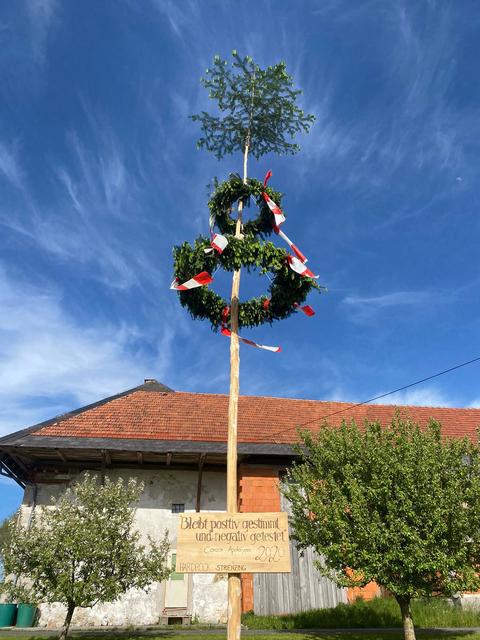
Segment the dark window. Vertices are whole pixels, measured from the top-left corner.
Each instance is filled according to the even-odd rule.
[[[183,503],[172,503],[171,512],[174,513],[183,513],[185,510],[185,504]]]

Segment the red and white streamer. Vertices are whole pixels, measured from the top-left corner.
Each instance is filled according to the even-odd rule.
[[[298,248],[279,227],[274,227],[275,232],[288,244],[291,249],[295,254],[300,261],[305,264],[309,261],[304,255]]]
[[[294,303],[294,307],[302,312],[309,317],[311,317],[315,315],[315,311],[314,310],[311,306],[307,305],[301,306],[297,303]]]
[[[211,244],[210,248],[204,249],[205,253],[209,253],[215,250],[221,255],[229,243],[226,237],[220,234],[212,233]]]
[[[291,269],[300,275],[304,277],[308,277],[316,279],[320,276],[314,274],[308,267],[295,256],[288,255],[287,258],[288,263]]]
[[[282,211],[278,205],[271,199],[265,191],[263,191],[262,195],[274,217],[276,227],[279,227],[286,219]],[[266,187],[269,180],[273,173],[269,170],[266,175],[264,181],[264,187]]]
[[[207,271],[203,271],[192,278],[182,284],[179,284],[177,278],[171,283],[170,289],[182,291],[189,290],[197,287],[204,286],[209,284],[214,281],[212,277]]]
[[[275,226],[280,226],[286,219],[282,211],[278,205],[270,198],[266,192],[263,192],[262,195],[274,217],[275,222]]]
[[[262,345],[254,342],[250,340],[244,338],[240,336],[238,336],[239,341],[250,346],[276,353],[281,352],[281,347],[277,346],[272,346]],[[231,331],[227,327],[223,326],[221,330],[222,335],[229,337],[231,336]]]

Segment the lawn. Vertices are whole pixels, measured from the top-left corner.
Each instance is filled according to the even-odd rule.
[[[251,640],[403,640],[400,615],[396,601],[389,597],[366,602],[359,600],[353,604],[283,616],[257,616],[246,613],[242,618],[244,629],[241,635]],[[472,608],[464,609],[441,599],[415,601],[412,608],[418,640],[480,640],[480,633],[475,633],[471,628],[480,628],[480,611]],[[158,628],[120,631],[106,628],[93,631],[71,629],[70,637],[80,640],[185,640],[223,640],[226,636],[226,628],[192,627]],[[52,630],[37,628],[34,636],[29,636],[30,630],[0,631],[0,640],[41,640],[56,638],[57,634]],[[317,634],[316,629],[326,630]]]
[[[384,627],[393,628],[402,626],[399,608],[394,598],[378,598],[367,602],[360,600],[348,605],[341,604],[334,608],[317,610],[282,616],[256,616],[252,614],[245,614],[242,619],[243,623],[247,628],[259,630],[263,629],[284,630],[307,629],[380,628]],[[472,608],[465,609],[459,606],[455,606],[443,599],[415,600],[412,606],[413,617],[416,627],[431,628],[442,628],[449,627],[453,628],[480,627],[480,610]]]

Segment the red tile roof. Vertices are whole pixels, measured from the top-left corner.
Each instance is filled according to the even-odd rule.
[[[227,422],[228,396],[211,394],[180,392],[159,393],[138,388],[129,393],[98,404],[72,415],[68,414],[46,424],[31,434],[37,436],[62,436],[80,438],[151,439],[164,440],[227,441]],[[329,414],[337,414],[328,418],[329,424],[339,424],[342,419],[349,420],[353,418],[360,424],[365,420],[378,420],[384,424],[390,420],[398,407],[394,405],[366,405],[349,409],[349,403],[248,396],[241,396],[239,403],[238,441],[246,443],[290,443],[296,441],[296,427],[308,423],[308,428],[315,429]],[[400,408],[411,418],[424,426],[431,417],[442,423],[444,435],[475,437],[476,428],[480,426],[480,409],[437,408],[408,406]]]

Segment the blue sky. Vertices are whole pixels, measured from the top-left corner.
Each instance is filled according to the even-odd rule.
[[[311,319],[299,314],[284,322],[242,333],[259,342],[282,345],[279,356],[244,347],[241,354],[241,392],[250,394],[360,401],[479,355],[479,247],[480,87],[477,68],[480,51],[480,20],[476,2],[362,1],[338,0],[306,1],[135,0],[66,2],[55,0],[2,2],[0,20],[0,435],[139,384],[152,376],[175,389],[222,393],[228,390],[228,340],[211,332],[207,324],[191,321],[171,290],[171,247],[208,231],[207,183],[241,169],[240,155],[218,160],[195,147],[200,131],[187,115],[212,107],[198,80],[216,53],[226,58],[234,48],[265,66],[284,59],[302,93],[301,106],[318,118],[310,134],[299,138],[299,155],[250,161],[249,174],[262,179],[267,169],[274,171],[271,186],[285,193],[283,204],[288,217],[285,230],[307,255],[329,293],[308,298],[318,314]],[[393,397],[391,402],[433,405],[480,406],[478,363]],[[20,491],[9,481],[0,478],[0,517],[12,512],[20,500]],[[269,282],[253,274],[242,278],[244,293],[264,292]]]

